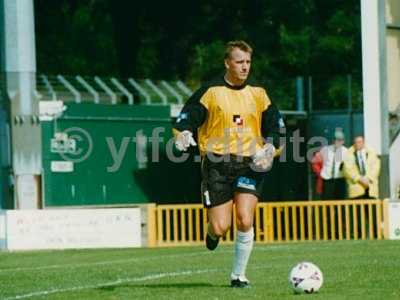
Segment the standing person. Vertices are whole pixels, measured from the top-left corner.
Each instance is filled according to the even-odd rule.
[[[354,138],[354,145],[349,149],[347,158],[344,164],[344,173],[347,181],[350,199],[365,199],[378,198],[379,192],[380,160],[374,150],[366,146],[364,140],[364,136],[358,136]]]
[[[323,190],[323,180],[321,176],[321,171],[323,166],[323,162],[321,152],[317,151],[314,155],[311,161],[311,168],[315,175],[315,193],[318,200],[321,199],[322,194]]]
[[[276,106],[272,104],[264,88],[248,81],[251,64],[252,49],[245,41],[232,41],[227,44],[224,62],[226,71],[224,76],[204,85],[194,93],[184,106],[174,126],[175,145],[178,150],[185,151],[191,146],[196,146],[195,135],[202,158],[202,199],[208,213],[208,225],[206,239],[206,247],[210,250],[214,250],[231,225],[233,205],[235,203],[237,232],[233,267],[231,275],[231,287],[249,287],[249,282],[245,275],[246,268],[253,246],[254,234],[253,223],[256,206],[262,190],[262,184],[265,173],[272,165],[276,149],[279,145],[280,129],[284,127],[283,120]]]
[[[326,146],[322,147],[320,151],[321,156],[322,160],[322,168],[319,174],[323,181],[322,196],[322,200],[332,200],[345,199],[346,195],[346,182],[343,173],[343,164],[347,154],[347,149],[344,145],[344,135],[342,131],[336,130],[334,135],[334,139],[333,144]]]

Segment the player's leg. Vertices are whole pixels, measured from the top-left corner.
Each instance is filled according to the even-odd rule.
[[[245,273],[249,258],[252,251],[254,238],[254,230],[253,226],[254,218],[254,213],[257,205],[258,199],[256,195],[249,193],[236,193],[234,197],[236,216],[237,234],[235,244],[235,251],[233,267],[231,275],[231,287],[247,287],[249,283],[245,275]]]
[[[208,209],[208,223],[206,241],[206,245],[209,250],[213,250],[217,247],[220,237],[224,236],[226,232],[227,232],[231,225],[231,221],[233,202],[231,199],[230,201]]]
[[[201,187],[203,203],[207,209],[209,222],[207,226],[206,245],[209,250],[213,250],[217,247],[220,237],[225,235],[226,231],[230,228],[231,224],[232,209],[233,203],[232,199],[233,197],[233,193],[231,179],[226,172],[225,163],[222,161],[212,161],[207,155],[203,158],[202,165],[202,185]]]

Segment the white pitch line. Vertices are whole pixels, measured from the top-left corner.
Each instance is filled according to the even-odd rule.
[[[111,281],[98,284],[78,286],[67,288],[46,290],[28,293],[6,298],[3,300],[11,300],[22,299],[40,296],[46,296],[51,294],[67,292],[71,292],[83,290],[88,289],[95,289],[112,286],[115,286],[128,283],[145,281],[164,278],[167,277],[188,276],[205,273],[212,272],[220,271],[222,269],[205,269],[194,271],[190,270],[177,272],[170,272],[154,274],[150,274],[142,277],[135,277],[122,279],[118,279],[114,281]]]
[[[53,269],[73,269],[82,267],[99,266],[104,265],[121,264],[158,259],[171,258],[190,257],[200,255],[209,255],[209,252],[205,251],[199,251],[187,253],[166,255],[152,256],[138,258],[122,259],[118,260],[102,261],[90,263],[72,264],[59,264],[43,266],[24,267],[10,268],[4,268],[0,269],[0,274],[5,273],[23,271],[31,271]],[[272,245],[266,246],[262,245],[254,248],[255,251],[268,251],[279,250],[283,248],[290,248],[290,245]],[[227,250],[215,252],[215,254],[222,253],[232,253],[234,250]]]
[[[140,282],[170,277],[185,276],[183,275],[189,276],[206,273],[214,272],[225,271],[225,269],[218,268],[220,269],[215,269],[189,270],[177,272],[171,272],[152,274],[147,275],[140,277],[136,277],[121,279],[116,280],[97,284],[89,285],[78,286],[67,288],[46,290],[33,292],[25,294],[18,295],[11,297],[5,298],[2,300],[12,300],[23,299],[40,296],[46,296],[51,294],[77,291],[89,289],[96,289],[105,287],[116,286],[128,283]],[[271,268],[271,265],[261,265],[250,268],[254,270],[257,269]]]
[[[44,266],[30,267],[24,267],[10,268],[0,269],[0,273],[6,273],[20,271],[31,271],[51,269],[57,269],[61,268],[68,269],[72,269],[77,268],[103,265],[122,264],[134,262],[138,262],[157,259],[179,258],[182,257],[189,257],[201,255],[211,255],[205,251],[197,252],[186,253],[180,254],[162,255],[156,256],[150,256],[138,258],[122,259],[119,260],[101,261],[91,263],[73,264],[68,265],[66,264],[60,264]]]

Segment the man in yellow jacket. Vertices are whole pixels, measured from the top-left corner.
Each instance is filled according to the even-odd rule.
[[[365,199],[378,198],[379,194],[379,188],[378,186],[380,170],[380,160],[374,150],[365,146],[364,137],[362,136],[357,136],[354,140],[354,145],[348,150],[347,157],[344,163],[344,175],[347,181],[348,187],[349,198],[354,199]]]

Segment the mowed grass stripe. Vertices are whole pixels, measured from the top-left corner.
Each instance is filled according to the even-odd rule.
[[[210,252],[201,247],[149,249],[111,250],[93,250],[36,252],[24,253],[20,268],[33,266],[33,261],[38,266],[45,266],[50,262],[60,261],[60,268],[10,272],[0,273],[0,299],[30,295],[29,299],[108,299],[236,299],[243,296],[247,299],[290,299],[294,297],[288,287],[287,278],[290,268],[299,261],[311,261],[317,264],[324,274],[325,282],[319,295],[307,295],[307,299],[343,299],[351,297],[353,299],[400,299],[400,271],[400,241],[339,241],[337,242],[316,242],[257,245],[250,261],[248,276],[254,287],[249,291],[233,291],[228,287],[230,269],[233,255],[232,246],[219,247],[215,252]],[[5,260],[7,266],[11,265],[18,266],[22,253],[2,253],[0,257],[0,270]],[[180,272],[190,272],[175,276],[147,277],[159,274],[180,274]],[[62,267],[70,261],[81,266],[75,268]],[[121,282],[132,278],[150,278],[146,280]],[[108,258],[109,264],[101,264],[104,258]],[[299,299],[304,296],[297,296],[292,299]],[[55,291],[49,294],[42,294],[49,291]],[[113,264],[114,259],[120,263]],[[55,290],[67,290],[61,292]]]

